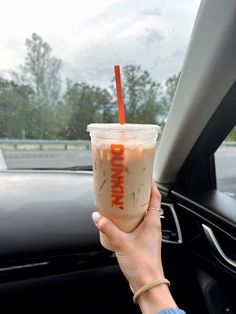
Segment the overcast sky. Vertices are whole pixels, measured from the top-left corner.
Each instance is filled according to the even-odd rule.
[[[20,64],[23,64],[26,52],[25,45],[25,39],[30,37],[34,31],[50,44],[53,50],[53,55],[63,60],[63,79],[70,78],[74,81],[85,81],[90,84],[100,85],[104,86],[108,85],[113,75],[113,67],[115,63],[124,66],[128,64],[136,64],[149,71],[154,79],[161,81],[180,71],[188,43],[199,6],[201,0],[81,0],[8,0],[1,3],[0,36],[0,49],[1,53],[0,62],[0,75],[4,75],[13,70],[17,70]]]

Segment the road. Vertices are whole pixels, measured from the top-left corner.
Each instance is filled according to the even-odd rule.
[[[236,198],[236,147],[220,147],[216,153],[215,155],[216,171],[217,183],[217,187],[220,191],[224,192],[233,197]]]
[[[54,151],[10,151],[2,152],[6,162],[8,169],[15,168],[24,168],[28,169],[37,168],[62,168],[78,166],[88,166],[92,164],[91,153],[90,151],[71,151],[67,150],[59,151],[58,150]]]
[[[3,155],[6,161],[7,166],[9,169],[14,168],[61,168],[79,166],[88,166],[92,164],[91,155],[90,151],[69,150],[57,151],[50,150],[51,151],[3,151]],[[215,155],[216,165],[217,184],[219,190],[225,192],[232,197],[236,198],[236,147],[220,147]]]

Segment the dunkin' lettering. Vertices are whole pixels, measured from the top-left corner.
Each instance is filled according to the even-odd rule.
[[[124,145],[118,144],[111,144],[110,146],[111,158],[110,162],[111,164],[111,188],[112,202],[112,206],[119,206],[120,209],[124,209],[124,168],[125,170],[124,163]]]

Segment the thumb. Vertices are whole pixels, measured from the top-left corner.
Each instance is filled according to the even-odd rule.
[[[92,214],[92,218],[94,223],[98,229],[100,231],[105,234],[110,242],[114,248],[114,249],[118,249],[118,248],[123,241],[125,235],[121,230],[116,227],[112,221],[107,218],[103,216],[98,212],[93,212]]]

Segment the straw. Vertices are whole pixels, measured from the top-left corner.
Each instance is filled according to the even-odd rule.
[[[125,124],[124,108],[123,104],[122,91],[121,84],[120,71],[120,67],[119,65],[115,65],[114,67],[115,75],[116,89],[117,95],[118,113],[119,123],[121,124]]]

